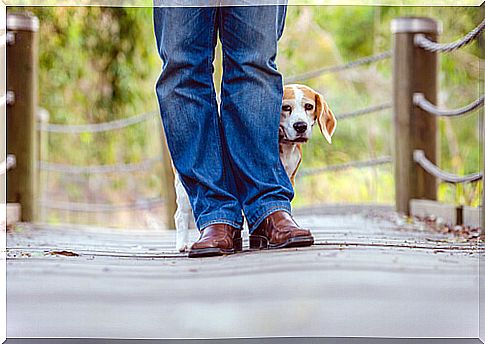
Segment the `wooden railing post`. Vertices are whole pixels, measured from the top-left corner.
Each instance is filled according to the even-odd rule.
[[[37,33],[39,26],[37,17],[27,14],[16,13],[7,15],[7,27],[11,40],[7,48],[7,89],[13,97],[7,109],[7,153],[15,155],[16,159],[16,168],[7,174],[7,202],[20,203],[21,207],[21,221],[34,221],[36,215],[35,196],[37,188],[36,166],[38,153],[36,148],[37,140],[36,130],[37,100],[37,80],[38,46]]]
[[[391,24],[391,29],[394,37],[393,42],[393,95],[394,117],[394,138],[395,142],[394,161],[396,210],[409,215],[409,201],[414,198],[435,200],[437,191],[437,180],[413,162],[413,150],[418,149],[423,150],[427,158],[435,164],[437,157],[437,123],[436,118],[413,105],[413,94],[417,92],[423,93],[427,99],[437,105],[437,71],[438,65],[437,54],[426,51],[414,45],[414,35],[419,34],[424,34],[431,39],[435,40],[441,31],[440,23],[430,18],[408,17],[394,19]]]

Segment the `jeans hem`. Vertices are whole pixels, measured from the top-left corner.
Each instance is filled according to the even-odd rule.
[[[264,207],[262,207],[254,214],[250,217],[248,216],[249,233],[252,234],[266,217],[277,211],[285,211],[291,215],[291,206],[289,202],[283,201],[278,201],[274,202],[267,203]],[[252,220],[256,218],[256,220]]]
[[[213,224],[221,223],[222,224],[226,224],[231,226],[239,230],[242,230],[242,218],[240,221],[236,220],[233,220],[223,216],[219,216],[221,217],[211,217],[211,219],[202,220],[205,222],[199,221],[198,220],[197,226],[199,230],[200,231],[201,231],[205,228]]]

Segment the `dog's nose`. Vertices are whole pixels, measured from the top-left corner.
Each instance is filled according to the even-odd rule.
[[[308,126],[307,123],[303,122],[297,122],[295,123],[294,123],[293,127],[297,133],[304,133],[307,129]]]

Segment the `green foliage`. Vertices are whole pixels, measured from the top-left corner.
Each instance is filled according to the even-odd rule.
[[[331,7],[321,6],[314,9],[314,20],[321,28],[331,34],[342,55],[346,57],[346,60],[350,60],[367,55],[373,54],[374,45],[374,33],[375,25],[374,20],[376,15],[379,11],[379,7],[361,6],[346,7],[348,6]]]
[[[153,89],[159,61],[154,51],[153,38],[147,30],[151,24],[151,11],[147,9],[92,7],[37,7],[28,9],[38,16],[41,22],[40,41],[40,57],[39,94],[41,106],[50,112],[50,121],[54,123],[74,124],[103,122],[131,116],[144,111],[153,110],[156,106]],[[51,135],[51,148],[60,151],[59,158],[66,159],[72,163],[74,148],[80,163],[89,159],[91,163],[113,163],[122,160],[141,159],[140,152],[147,143],[143,130],[132,130],[119,136],[107,134],[83,134],[76,138],[63,135]],[[75,148],[79,142],[84,147],[92,145],[94,150],[80,150]]]

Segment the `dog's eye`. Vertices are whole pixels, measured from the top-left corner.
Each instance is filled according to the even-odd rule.
[[[291,106],[289,105],[283,105],[282,108],[282,110],[286,112],[291,111]]]
[[[314,106],[311,104],[307,103],[306,105],[305,103],[305,110],[309,110],[307,111],[313,110]]]

